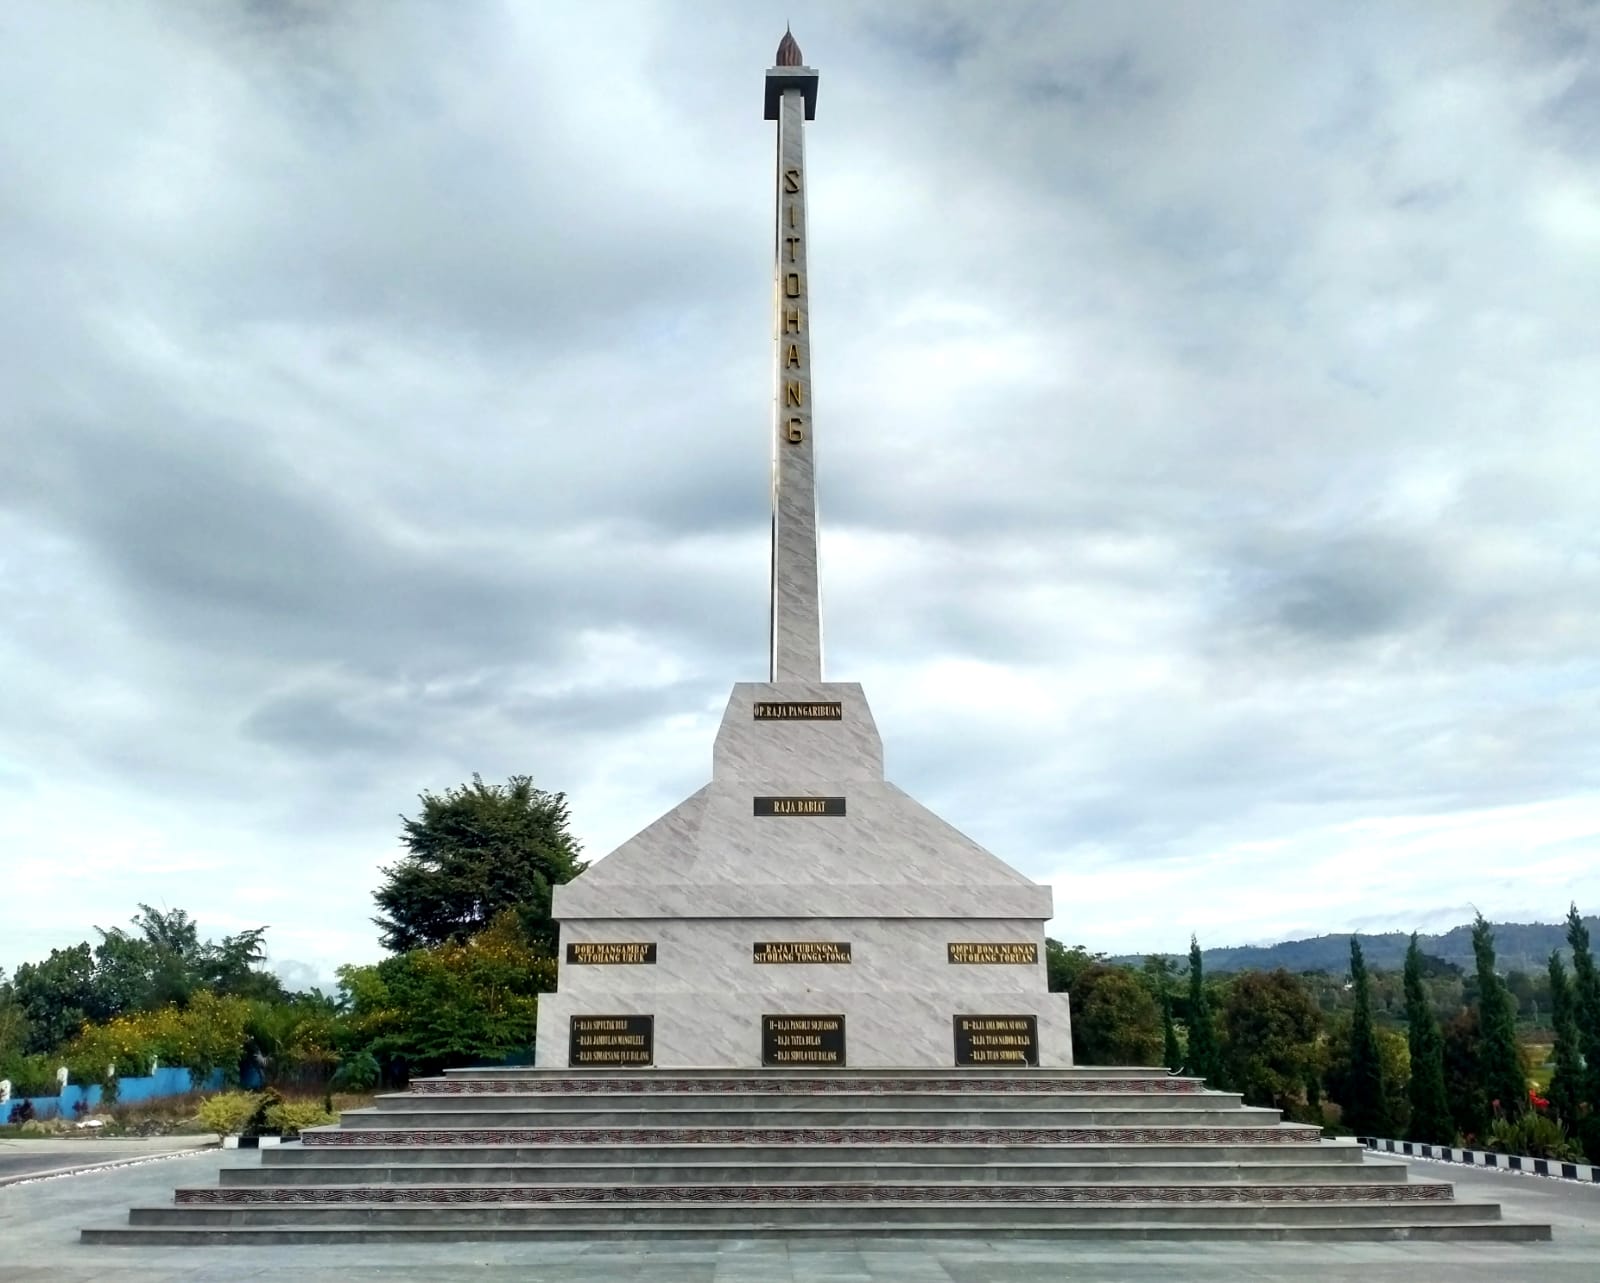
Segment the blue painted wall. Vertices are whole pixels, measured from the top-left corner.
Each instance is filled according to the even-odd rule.
[[[117,1103],[132,1103],[184,1094],[196,1089],[190,1071],[180,1067],[161,1068],[152,1076],[119,1078]],[[0,1107],[0,1124],[8,1120],[10,1109],[23,1099],[31,1101],[37,1118],[61,1117],[71,1119],[78,1103],[86,1098],[91,1109],[101,1103],[102,1090],[99,1085],[85,1087],[69,1084],[59,1096],[14,1097]],[[221,1089],[223,1082],[222,1070],[216,1070],[199,1086],[199,1090],[212,1091]],[[245,1086],[259,1086],[260,1073],[246,1073]]]

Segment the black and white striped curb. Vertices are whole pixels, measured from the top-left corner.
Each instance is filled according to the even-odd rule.
[[[1590,1183],[1600,1184],[1600,1166],[1501,1153],[1492,1151],[1368,1137],[1357,1137],[1358,1141],[1372,1151],[1485,1167]]]

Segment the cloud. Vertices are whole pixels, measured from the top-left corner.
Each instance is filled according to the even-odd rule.
[[[1594,290],[1600,279],[1595,10],[1579,4],[1321,12],[1017,5],[989,14],[937,2],[889,9],[823,3],[796,33],[824,81],[810,152],[818,451],[830,674],[866,683],[896,780],[1058,894],[1056,934],[1120,951],[1255,939],[1480,906],[1530,916],[1600,897],[1595,874],[1600,563],[1593,553]],[[317,973],[376,954],[369,892],[419,791],[522,772],[568,794],[588,855],[606,851],[702,782],[727,685],[764,674],[771,136],[756,108],[761,74],[786,15],[769,5],[450,6],[419,0],[374,8],[49,5],[13,19],[0,58],[15,104],[0,128],[0,328],[0,795],[6,873],[72,890],[0,910],[0,965],[16,965],[158,896],[221,932],[270,921],[273,953]]]

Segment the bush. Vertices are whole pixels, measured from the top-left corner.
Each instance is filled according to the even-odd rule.
[[[221,1137],[240,1133],[255,1114],[262,1102],[262,1096],[258,1093],[239,1091],[229,1091],[212,1096],[202,1101],[197,1114],[200,1122],[207,1130],[215,1132]]]
[[[31,1101],[24,1099],[13,1104],[10,1109],[8,1119],[10,1125],[19,1125],[32,1121],[35,1116],[35,1111]]]
[[[285,1137],[293,1137],[306,1128],[327,1125],[338,1121],[338,1115],[325,1110],[320,1103],[313,1101],[285,1101],[272,1106],[266,1112],[265,1119],[268,1128]]]
[[[1570,1162],[1581,1161],[1583,1156],[1577,1143],[1573,1142],[1559,1122],[1530,1109],[1514,1120],[1498,1117],[1491,1123],[1486,1140],[1487,1147],[1498,1152]]]
[[[60,1093],[56,1073],[60,1063],[59,1059],[45,1054],[10,1057],[0,1062],[0,1079],[10,1079],[13,1095],[22,1097],[37,1096],[55,1097]]]
[[[342,1060],[329,1085],[336,1090],[357,1093],[370,1092],[378,1086],[381,1076],[380,1066],[375,1058],[368,1051],[361,1051]]]

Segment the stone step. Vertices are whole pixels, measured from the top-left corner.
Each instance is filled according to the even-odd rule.
[[[974,1182],[1046,1183],[1079,1182],[1244,1183],[1249,1184],[1394,1182],[1404,1179],[1405,1165],[1332,1161],[1288,1163],[1173,1162],[998,1162],[981,1148],[964,1163],[933,1163],[913,1161],[840,1161],[799,1163],[791,1161],[759,1163],[746,1160],[674,1162],[650,1161],[589,1164],[572,1154],[566,1162],[539,1164],[302,1164],[223,1168],[220,1173],[221,1186],[450,1184],[666,1184],[826,1182]]]
[[[535,1145],[322,1145],[311,1147],[290,1143],[258,1151],[262,1168],[275,1170],[303,1165],[545,1165],[569,1163],[635,1165],[695,1162],[752,1163],[915,1162],[956,1164],[1066,1162],[1139,1163],[1143,1162],[1336,1163],[1342,1167],[1363,1164],[1363,1147],[1349,1142],[1314,1142],[1260,1145],[1174,1144],[1111,1145],[879,1144],[856,1145],[568,1144]]]
[[[642,1074],[637,1068],[591,1069],[528,1066],[510,1067],[480,1066],[445,1069],[440,1077],[445,1080],[510,1079],[587,1083],[668,1079],[746,1079],[763,1082],[789,1079],[807,1082],[840,1078],[925,1080],[954,1078],[991,1079],[1001,1075],[1008,1081],[1029,1079],[1090,1080],[1113,1078],[1174,1079],[1191,1082],[1199,1081],[1174,1075],[1164,1066],[1093,1066],[1008,1068],[1001,1074],[990,1068],[939,1067],[935,1068],[863,1068],[820,1071],[813,1067],[731,1070],[726,1067],[654,1069]]]
[[[1015,1112],[1066,1109],[1112,1109],[1168,1112],[1172,1110],[1238,1110],[1243,1104],[1240,1094],[1204,1092],[1036,1092],[942,1091],[917,1092],[829,1092],[820,1096],[738,1092],[602,1093],[459,1093],[455,1094],[393,1093],[376,1096],[374,1106],[379,1113],[408,1112],[450,1113],[510,1109],[550,1113],[630,1115],[638,1111],[669,1116],[691,1110],[744,1110],[776,1115],[815,1110],[864,1112],[898,1110],[917,1112],[940,1110]]]
[[[409,1092],[429,1096],[505,1094],[596,1095],[687,1093],[819,1096],[862,1094],[952,1092],[1014,1095],[1119,1092],[1170,1095],[1195,1095],[1205,1091],[1200,1080],[1163,1074],[1143,1076],[1115,1070],[1092,1076],[1063,1076],[1057,1071],[1047,1071],[1048,1076],[995,1075],[981,1071],[932,1071],[918,1078],[907,1071],[891,1071],[868,1077],[870,1072],[840,1072],[817,1076],[732,1075],[723,1070],[716,1076],[685,1076],[673,1071],[653,1076],[579,1077],[552,1071],[514,1076],[502,1072],[412,1080]]]
[[[442,1110],[395,1108],[347,1111],[339,1123],[345,1130],[365,1128],[524,1127],[564,1128],[661,1127],[763,1128],[776,1126],[791,1127],[1117,1127],[1154,1126],[1259,1127],[1280,1122],[1280,1111],[1244,1106],[1150,1110],[1138,1108],[1016,1107],[985,1110],[963,1106],[892,1109],[881,1107],[839,1108],[808,1103],[789,1109],[696,1107],[642,1110],[608,1106],[590,1109],[484,1108]]]
[[[989,1227],[1088,1225],[1111,1220],[1126,1224],[1169,1225],[1208,1223],[1351,1224],[1373,1219],[1402,1218],[1413,1224],[1443,1224],[1499,1220],[1497,1205],[1448,1202],[1425,1204],[1378,1202],[1175,1204],[984,1205],[935,1203],[857,1206],[801,1204],[749,1204],[709,1206],[696,1204],[544,1205],[485,1205],[401,1206],[389,1204],[287,1206],[256,1203],[227,1206],[136,1207],[129,1212],[130,1225],[244,1227],[287,1225],[309,1228],[345,1226],[507,1226],[554,1227],[573,1223],[604,1229],[666,1225],[805,1227],[820,1218],[834,1224],[915,1226],[959,1219],[978,1221]]]
[[[604,1224],[572,1223],[557,1225],[481,1226],[454,1225],[289,1227],[169,1226],[117,1226],[84,1228],[80,1236],[83,1243],[127,1247],[271,1247],[275,1246],[495,1242],[622,1242],[727,1237],[735,1239],[780,1238],[795,1247],[861,1237],[862,1224],[815,1218],[802,1227],[774,1223]],[[1079,1225],[1054,1216],[1044,1222],[1001,1226],[983,1219],[901,1223],[880,1214],[874,1245],[977,1239],[1200,1242],[1215,1241],[1275,1241],[1322,1242],[1427,1241],[1515,1242],[1550,1241],[1550,1225],[1496,1221],[1426,1222],[1409,1217],[1410,1208],[1374,1207],[1373,1218],[1346,1224],[1300,1224],[1284,1221],[1244,1221],[1236,1218],[1154,1224],[1117,1219],[1117,1209],[1104,1220]]]
[[[566,1129],[530,1127],[381,1127],[370,1124],[355,1128],[330,1127],[308,1129],[302,1133],[302,1148],[319,1149],[351,1145],[436,1147],[455,1145],[489,1146],[710,1144],[717,1145],[869,1145],[873,1144],[1050,1145],[1076,1144],[1097,1146],[1159,1144],[1207,1145],[1303,1144],[1321,1135],[1316,1127],[1287,1124],[1270,1126],[1014,1127],[653,1127]]]
[[[1453,1188],[1443,1181],[1331,1182],[1308,1184],[1063,1182],[1051,1185],[958,1181],[922,1183],[858,1182],[621,1185],[609,1184],[343,1185],[178,1188],[174,1203],[183,1206],[273,1204],[285,1205],[380,1204],[430,1206],[466,1203],[569,1205],[598,1204],[640,1206],[683,1203],[697,1206],[774,1204],[871,1206],[899,1203],[977,1204],[1031,1203],[1069,1204],[1096,1203],[1249,1203],[1410,1201],[1434,1203],[1451,1201]]]

